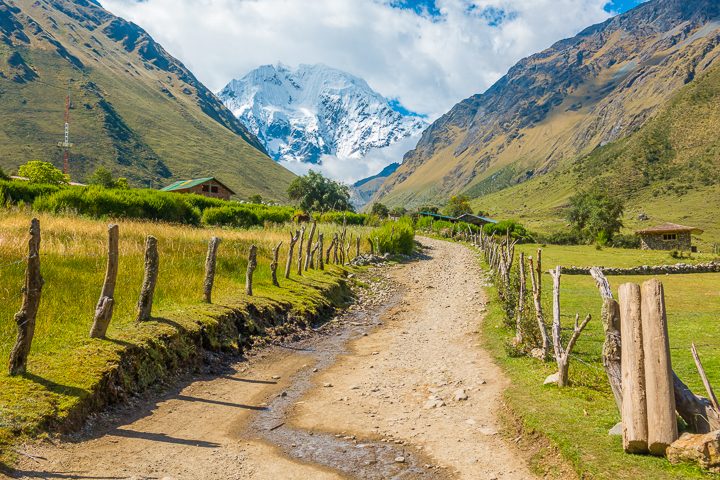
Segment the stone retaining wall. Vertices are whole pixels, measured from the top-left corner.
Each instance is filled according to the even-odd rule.
[[[720,261],[711,262],[692,265],[690,264],[680,263],[673,265],[648,266],[646,265],[629,268],[600,267],[603,271],[605,275],[654,275],[677,274],[714,273],[720,273]],[[568,275],[589,275],[590,267],[582,267],[572,266],[570,267],[562,267],[562,273]]]

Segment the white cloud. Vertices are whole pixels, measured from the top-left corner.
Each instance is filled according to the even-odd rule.
[[[380,149],[372,149],[362,159],[354,158],[345,158],[327,155],[322,156],[320,165],[316,165],[297,161],[281,161],[280,164],[298,175],[305,175],[310,169],[321,173],[325,176],[349,184],[376,174],[388,165],[394,162],[402,163],[403,155],[414,147],[419,139],[419,136],[412,136],[401,140],[391,146]]]
[[[436,5],[443,14],[442,18],[432,18],[389,6],[389,1],[367,0],[102,0],[103,5],[111,11],[142,26],[214,91],[221,89],[230,79],[239,77],[258,65],[279,62],[291,65],[322,63],[347,71],[363,78],[375,89],[387,97],[399,99],[407,108],[436,118],[462,99],[485,90],[521,58],[547,47],[557,40],[573,35],[585,27],[606,19],[609,15],[603,8],[608,0],[437,0]],[[489,12],[506,12],[505,20],[494,26],[489,24],[495,17]]]

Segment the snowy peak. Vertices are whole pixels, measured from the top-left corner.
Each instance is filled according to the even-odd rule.
[[[323,154],[344,158],[362,158],[372,149],[387,147],[409,136],[418,135],[428,124],[418,116],[404,115],[392,108],[390,101],[375,91],[362,79],[342,71],[322,65],[300,65],[295,71],[283,64],[261,66],[239,79],[232,81],[218,94],[226,106],[258,137],[275,160],[315,163],[321,163]]]

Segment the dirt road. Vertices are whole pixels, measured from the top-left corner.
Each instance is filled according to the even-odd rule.
[[[27,446],[15,478],[73,478],[280,479],[400,478],[533,479],[520,456],[497,435],[497,414],[506,380],[479,343],[478,330],[483,310],[482,275],[470,250],[458,245],[423,238],[428,258],[377,273],[390,288],[381,290],[370,305],[356,307],[321,329],[314,339],[271,349],[233,368],[228,374],[195,378],[184,387],[93,424],[79,437],[48,446]]]

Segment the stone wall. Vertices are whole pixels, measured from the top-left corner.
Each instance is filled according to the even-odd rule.
[[[645,250],[668,250],[691,251],[692,243],[691,232],[676,233],[676,240],[664,240],[664,234],[641,234],[641,248]]]
[[[603,271],[605,275],[654,275],[677,274],[714,273],[720,273],[720,260],[711,262],[692,265],[683,263],[671,265],[647,266],[647,265],[629,268],[600,267]],[[562,273],[568,275],[590,275],[590,267],[579,267],[573,266],[571,267],[562,267]]]

